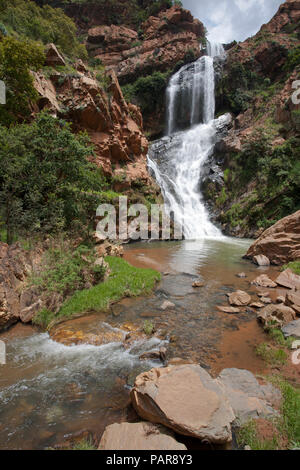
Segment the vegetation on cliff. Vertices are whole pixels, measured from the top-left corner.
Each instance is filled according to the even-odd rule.
[[[51,2],[44,2],[44,6],[40,7],[30,0],[1,0],[0,5],[0,22],[5,28],[8,34],[11,34],[21,39],[25,38],[34,40],[44,44],[51,43],[55,43],[60,50],[70,58],[87,58],[87,53],[84,45],[80,44],[76,34],[76,27],[72,19],[67,16],[62,9],[52,7],[48,5]]]

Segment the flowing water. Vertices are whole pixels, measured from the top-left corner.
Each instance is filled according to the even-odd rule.
[[[145,298],[125,299],[112,307],[108,313],[98,313],[72,321],[68,327],[76,331],[95,334],[103,328],[103,321],[124,333],[128,324],[141,329],[146,320],[153,322],[160,337],[139,340],[127,349],[120,343],[111,343],[101,346],[84,345],[76,346],[65,346],[52,341],[47,333],[42,333],[32,327],[19,325],[0,335],[0,339],[7,343],[7,364],[0,367],[0,449],[40,449],[61,444],[72,437],[88,431],[99,440],[107,424],[135,419],[128,407],[130,387],[139,373],[161,365],[161,362],[141,361],[139,355],[166,345],[169,357],[180,357],[196,361],[214,373],[225,367],[245,367],[254,372],[263,371],[263,362],[256,357],[254,350],[255,345],[264,341],[264,333],[256,321],[256,314],[249,311],[235,316],[219,313],[215,306],[227,304],[227,293],[239,288],[248,291],[255,300],[258,289],[248,283],[263,271],[275,276],[274,268],[258,268],[242,258],[250,242],[225,238],[209,240],[174,242],[137,243],[126,248],[125,259],[138,267],[151,267],[170,274],[164,275],[153,294]],[[192,287],[194,280],[200,278],[205,283],[205,288],[196,289]],[[175,308],[164,311],[161,307],[165,300],[172,302]],[[240,279],[235,276],[243,270],[247,275],[247,279]],[[282,294],[280,290],[274,290],[274,296]],[[230,346],[236,343],[237,351]]]
[[[173,215],[174,221],[182,227],[185,239],[222,238],[221,231],[211,223],[208,212],[200,192],[201,177],[208,158],[212,155],[215,144],[225,130],[231,119],[228,113],[214,120],[215,110],[215,82],[214,61],[216,57],[220,60],[226,56],[221,44],[208,43],[207,50],[208,55],[203,56],[195,62],[184,66],[171,78],[167,91],[167,136],[156,142],[152,145],[148,156],[148,164],[150,169],[162,190],[167,212]]]

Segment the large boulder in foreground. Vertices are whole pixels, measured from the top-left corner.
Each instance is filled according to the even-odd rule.
[[[132,403],[138,414],[144,419],[153,423],[160,423],[183,435],[190,436],[213,443],[220,444],[232,441],[231,424],[235,418],[233,411],[221,387],[203,368],[195,364],[187,364],[180,366],[171,366],[164,368],[153,369],[138,376],[131,394]]]
[[[249,249],[245,257],[253,260],[256,255],[263,255],[269,258],[270,262],[275,265],[281,265],[295,260],[300,259],[300,210],[293,214],[282,219],[265,231],[263,233]]]
[[[107,426],[100,442],[99,450],[163,450],[187,450],[186,446],[176,441],[172,432],[161,425],[156,425],[146,422],[140,422],[138,423],[125,423],[117,424],[117,423]]]
[[[229,401],[237,418],[239,424],[243,424],[247,422],[251,419],[262,418],[266,418],[276,414],[273,406],[279,404],[281,397],[281,392],[270,384],[260,384],[253,374],[250,371],[237,369],[231,368],[233,369],[224,369],[220,374],[217,380],[224,388]]]

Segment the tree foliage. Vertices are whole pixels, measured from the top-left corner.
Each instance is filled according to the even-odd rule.
[[[33,78],[29,70],[38,70],[43,64],[45,59],[43,49],[38,43],[28,40],[19,40],[15,38],[7,36],[0,43],[0,80],[4,81],[6,88],[6,105],[0,106],[0,124],[9,124],[15,121],[20,117],[26,116],[29,112],[29,102],[34,101],[37,97],[37,93],[33,85]]]
[[[15,233],[21,234],[44,233],[51,233],[80,228],[84,225],[88,226],[94,216],[99,199],[98,192],[102,189],[103,179],[98,169],[86,159],[93,154],[86,134],[74,135],[65,121],[58,120],[45,113],[41,113],[31,125],[21,124],[7,128],[0,125],[0,203],[1,217],[7,231],[7,238],[10,243]]]
[[[41,41],[45,44],[52,42],[64,53],[71,58],[87,58],[87,53],[85,48],[78,40],[76,36],[76,26],[71,18],[70,18],[59,8],[53,8],[46,4],[40,8],[35,2],[28,0],[0,0],[0,21],[8,31],[8,32],[37,41]]]

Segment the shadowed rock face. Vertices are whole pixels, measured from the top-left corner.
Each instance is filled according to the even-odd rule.
[[[172,432],[162,426],[153,424],[146,422],[141,422],[139,423],[129,423],[113,424],[107,427],[103,435],[99,446],[99,450],[187,450],[185,445],[178,443],[175,439]]]
[[[230,442],[232,438],[231,431],[231,423],[235,417],[227,399],[224,395],[221,388],[204,369],[197,365],[170,366],[162,369],[153,369],[136,377],[135,385],[131,393],[131,399],[136,410],[141,417],[154,423],[160,423],[181,434],[219,444]]]
[[[279,265],[296,260],[300,258],[300,211],[298,211],[293,214],[282,219],[265,231],[253,245],[249,249],[245,257],[251,259],[258,255],[263,255],[267,256],[272,264]]]

